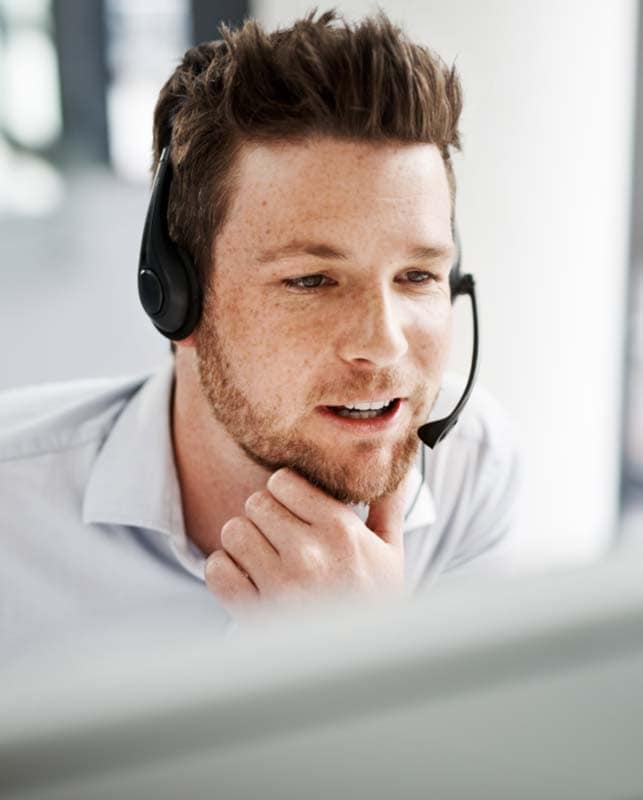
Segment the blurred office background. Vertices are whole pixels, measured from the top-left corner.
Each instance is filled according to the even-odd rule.
[[[528,4],[507,0],[398,0],[380,5],[413,36],[457,64],[464,84],[463,153],[457,156],[458,214],[466,268],[477,275],[481,309],[482,358],[480,380],[501,402],[520,429],[527,463],[522,557],[524,568],[564,566],[595,559],[628,537],[643,537],[643,129],[643,33],[638,0],[546,0]],[[135,271],[149,185],[152,110],[158,91],[188,45],[215,37],[219,20],[235,23],[252,14],[270,26],[287,24],[314,4],[298,0],[220,0],[0,0],[0,389],[36,382],[150,371],[167,356],[168,347],[137,307]],[[466,371],[470,342],[468,310],[462,301],[452,368]],[[374,9],[374,4],[353,0],[335,5],[352,19]]]

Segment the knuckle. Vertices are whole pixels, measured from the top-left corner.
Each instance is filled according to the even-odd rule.
[[[358,527],[352,519],[343,519],[340,525],[342,533],[342,540],[349,544],[354,548],[363,534],[363,529],[361,523]]]
[[[365,528],[365,523],[354,513],[347,508],[343,510],[342,523],[345,529],[355,536],[361,536]]]
[[[319,545],[315,543],[310,543],[301,547],[299,551],[299,565],[306,573],[318,573],[322,571],[324,567],[324,558],[323,553]]]
[[[229,599],[232,599],[240,593],[240,583],[229,557],[224,551],[215,551],[208,559],[206,571],[206,582],[210,590],[214,591],[217,596]]]
[[[225,547],[233,546],[243,540],[244,528],[243,519],[239,517],[232,517],[222,526],[220,536],[222,545]]]
[[[358,536],[354,529],[350,528],[343,529],[341,537],[339,536],[336,542],[335,551],[337,557],[342,560],[347,560],[352,558],[358,549]]]
[[[351,528],[352,518],[352,512],[349,512],[347,508],[333,508],[329,517],[330,522],[339,533],[343,533],[347,531]]]
[[[260,490],[250,495],[246,500],[244,506],[247,511],[258,510],[267,507],[270,501],[270,496],[268,490]]]
[[[219,586],[226,583],[226,577],[229,573],[229,561],[225,552],[221,550],[217,550],[210,555],[207,561],[205,573],[206,581],[209,585],[215,584]]]
[[[227,558],[225,554],[222,550],[216,550],[208,557],[207,564],[207,572],[219,572],[221,568],[225,566],[227,562]]]
[[[282,467],[271,475],[266,485],[272,490],[273,489],[277,490],[288,482],[288,470]]]

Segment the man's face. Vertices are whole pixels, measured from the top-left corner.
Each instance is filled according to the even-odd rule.
[[[271,470],[287,465],[342,502],[369,502],[394,490],[410,468],[418,448],[417,428],[426,421],[438,393],[450,342],[452,318],[448,277],[454,251],[450,223],[450,197],[444,165],[437,147],[430,145],[376,144],[317,137],[297,143],[244,145],[237,165],[235,190],[225,223],[213,246],[213,276],[196,338],[197,363],[201,383],[214,416],[249,459]],[[341,406],[393,400],[389,410],[351,411]]]

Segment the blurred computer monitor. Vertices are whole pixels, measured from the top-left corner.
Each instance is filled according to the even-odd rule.
[[[3,695],[0,730],[0,796],[33,799],[192,798],[308,800],[319,798],[425,798],[631,800],[643,797],[643,557],[629,554],[583,570],[504,581],[448,579],[411,602],[335,603],[289,615],[279,621],[264,619],[222,642],[210,639],[202,621],[180,620],[181,609],[170,610],[162,630],[143,627],[138,619],[129,630],[107,631],[63,659],[49,646],[37,661],[11,667],[0,676]]]

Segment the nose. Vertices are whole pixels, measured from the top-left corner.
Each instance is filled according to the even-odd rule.
[[[388,288],[380,287],[372,290],[361,290],[351,296],[348,307],[344,311],[343,320],[340,324],[341,336],[339,343],[339,355],[344,361],[354,364],[374,365],[380,367],[390,366],[398,362],[408,351],[408,343],[404,329],[404,321],[403,310]]]

